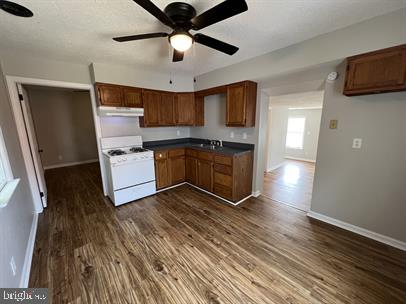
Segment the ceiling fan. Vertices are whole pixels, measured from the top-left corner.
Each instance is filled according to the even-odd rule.
[[[32,11],[31,11],[27,8],[19,4],[9,1],[4,0],[0,0],[0,9],[1,9],[13,15],[20,17],[32,17],[33,15]]]
[[[235,46],[205,35],[199,33],[192,35],[189,30],[197,31],[216,23],[241,13],[247,11],[248,7],[245,0],[227,0],[197,16],[194,7],[189,4],[181,2],[175,2],[171,3],[165,7],[164,12],[149,0],[133,0],[139,5],[155,17],[165,25],[173,29],[171,33],[162,32],[118,37],[112,39],[119,42],[124,42],[145,39],[164,37],[168,37],[169,42],[174,49],[173,58],[173,62],[178,62],[183,60],[184,52],[190,48],[194,42],[199,43],[206,46],[227,54],[232,55],[236,53],[239,48]]]

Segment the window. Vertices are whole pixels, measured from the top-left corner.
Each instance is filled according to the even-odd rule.
[[[287,148],[298,149],[303,149],[303,144],[305,125],[305,117],[290,117],[288,120],[288,127],[286,141],[286,146]]]

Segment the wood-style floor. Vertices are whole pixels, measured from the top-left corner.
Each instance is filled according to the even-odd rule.
[[[304,211],[309,211],[311,202],[315,167],[314,163],[294,160],[286,160],[284,164],[271,172],[266,172],[264,175],[264,185],[263,194],[273,200],[284,203]]]
[[[307,218],[303,212],[282,204],[273,203],[268,198],[250,199],[237,207],[230,206],[189,186],[183,186],[116,208],[102,195],[99,171],[95,164],[46,171],[49,194],[49,206],[40,217],[29,287],[49,287],[50,303],[117,303],[180,304],[207,303],[250,304],[273,303],[383,303],[387,304],[406,303],[406,253],[339,229]]]

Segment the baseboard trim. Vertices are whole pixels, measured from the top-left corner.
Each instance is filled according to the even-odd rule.
[[[401,250],[406,251],[406,242],[401,241],[366,229],[345,222],[326,216],[322,214],[311,211],[310,210],[307,214],[308,217],[330,224],[366,237],[385,244],[396,248]]]
[[[186,184],[195,188],[210,195],[222,200],[223,201],[234,206],[236,206],[240,204],[251,197],[255,195],[252,194],[250,195],[237,202],[233,202],[219,196],[213,193],[203,189],[199,187],[187,182],[184,182],[179,184],[162,189],[159,190],[155,193],[158,193],[172,189]]]
[[[261,195],[261,191],[257,190],[257,191],[252,192],[252,196],[256,198],[260,196]]]
[[[317,161],[315,160],[303,158],[300,158],[285,156],[286,159],[295,160],[309,162],[314,163]]]
[[[55,165],[48,166],[44,166],[44,170],[59,168],[73,166],[84,164],[94,163],[99,161],[99,159],[92,159],[90,160],[75,162],[64,163]]]
[[[270,172],[277,169],[278,168],[282,166],[287,162],[285,161],[284,161],[280,163],[271,167],[268,167],[266,171],[266,172]]]
[[[30,234],[29,237],[26,251],[25,255],[24,264],[22,269],[20,282],[19,287],[20,288],[27,288],[29,283],[30,273],[33,255],[34,251],[35,241],[38,223],[38,213],[35,213],[33,217]]]

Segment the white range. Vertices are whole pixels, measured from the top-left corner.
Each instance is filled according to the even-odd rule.
[[[154,155],[153,151],[142,148],[142,136],[126,136],[124,137],[110,137],[101,139],[101,144],[103,152],[108,184],[108,195],[114,204],[116,206],[136,200],[156,193],[156,189],[154,163]]]

